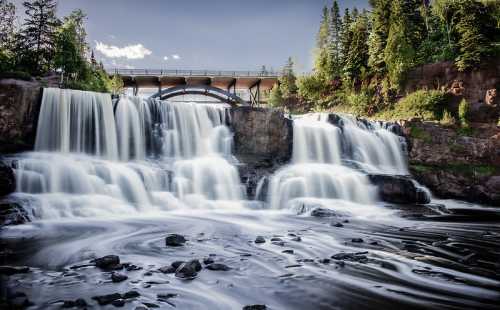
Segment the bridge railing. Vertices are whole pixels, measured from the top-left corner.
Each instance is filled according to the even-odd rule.
[[[208,70],[187,70],[165,69],[111,69],[107,70],[108,74],[116,74],[124,76],[181,76],[218,77],[279,77],[281,73],[273,71],[246,71]]]

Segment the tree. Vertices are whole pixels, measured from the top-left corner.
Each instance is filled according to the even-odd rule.
[[[349,9],[346,8],[344,14],[342,24],[342,29],[340,37],[342,61],[342,66],[344,66],[347,58],[352,40],[352,32],[351,28],[352,24],[352,19],[350,14]]]
[[[368,17],[364,14],[359,16],[351,26],[352,30],[352,36],[344,66],[344,72],[348,80],[356,82],[363,79],[366,76],[362,76],[367,72],[368,56],[368,48],[367,44],[368,34]]]
[[[116,74],[108,81],[107,86],[108,90],[111,91],[112,94],[120,94],[124,93],[124,83],[122,78],[117,74]]]
[[[275,84],[272,89],[269,96],[269,105],[272,107],[279,107],[283,105],[284,101],[283,94],[279,85],[280,84]]]
[[[384,51],[387,44],[387,39],[389,31],[390,25],[391,0],[372,0],[371,4],[373,8],[372,15],[372,30],[369,37],[369,59],[368,64],[373,72],[382,75],[386,73],[386,66],[384,58]]]
[[[4,0],[0,0],[0,72],[4,72],[12,69],[13,63],[13,59],[14,55],[11,47],[15,36],[15,29],[14,25],[15,15],[15,8],[14,4],[8,1]]]
[[[86,61],[82,54],[82,52],[75,23],[70,20],[66,20],[58,29],[55,36],[55,41],[54,64],[56,68],[61,68],[66,76],[74,79],[78,78],[79,74],[81,75],[84,66],[86,66]]]
[[[285,66],[284,66],[282,75],[279,79],[281,87],[282,92],[284,97],[287,98],[291,97],[297,93],[296,77],[294,71],[294,65],[293,61],[291,57],[289,57]]]
[[[30,2],[27,1],[22,4],[26,9],[26,18],[19,35],[16,39],[17,43],[17,51],[20,57],[20,66],[34,74],[42,74],[48,71],[52,66],[52,60],[54,52],[54,45],[56,29],[60,23],[55,14],[56,8],[56,0],[35,0]]]
[[[330,27],[329,22],[330,18],[328,8],[325,6],[323,9],[322,19],[320,23],[320,26],[317,37],[317,43],[315,53],[315,62],[314,66],[316,73],[321,75],[325,77],[329,77],[331,73],[331,64],[329,47],[330,33]]]
[[[330,33],[330,43],[329,41],[330,49],[330,54],[332,74],[334,76],[340,76],[342,71],[341,50],[341,41],[342,21],[340,16],[340,12],[339,7],[337,1],[334,1],[330,13],[330,27],[329,31]]]

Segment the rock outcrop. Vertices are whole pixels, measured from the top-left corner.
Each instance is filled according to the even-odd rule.
[[[420,188],[410,176],[396,176],[390,175],[370,174],[368,176],[370,180],[378,189],[380,198],[384,201],[392,203],[403,204],[426,204],[430,202],[430,198],[428,194],[424,189]]]
[[[436,195],[443,198],[452,198],[494,205],[500,205],[500,128],[494,125],[476,124],[470,129],[466,130],[455,126],[446,127],[435,123],[415,121],[403,122],[403,128],[408,140],[409,150],[409,161],[412,174],[419,182],[426,186]]]
[[[16,187],[16,185],[15,176],[12,168],[0,161],[0,197],[5,196],[15,191]]]
[[[40,83],[33,81],[26,81],[10,79],[2,79],[0,82],[0,153],[13,153],[32,149],[33,147],[36,135],[36,129],[41,100],[42,90]]]

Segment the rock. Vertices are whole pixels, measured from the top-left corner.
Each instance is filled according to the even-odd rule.
[[[30,268],[28,267],[18,267],[4,266],[0,266],[0,274],[9,276],[11,275],[30,272]]]
[[[163,293],[161,294],[157,294],[157,300],[162,301],[168,301],[169,299],[177,297],[179,295],[172,293]]]
[[[16,153],[33,149],[35,139],[38,116],[41,104],[41,97],[42,93],[40,83],[36,82],[11,79],[0,79],[0,153]]]
[[[168,274],[175,273],[175,272],[177,268],[176,268],[172,266],[166,266],[159,268],[159,271],[163,273]]]
[[[99,305],[106,305],[110,304],[114,301],[122,298],[122,295],[118,293],[114,293],[112,294],[97,296],[91,298],[97,301]]]
[[[210,257],[206,258],[204,258],[203,261],[204,264],[207,265],[214,263],[214,260]]]
[[[231,268],[228,266],[224,264],[220,263],[214,263],[207,266],[206,265],[206,269],[208,269],[214,271],[229,271]]]
[[[267,309],[266,305],[254,304],[256,305],[248,305],[243,307],[243,310],[265,310]]]
[[[170,265],[176,269],[180,267],[180,266],[186,262],[182,261],[173,261],[175,262],[171,263],[172,264]]]
[[[277,237],[273,237],[269,240],[272,242],[278,242],[283,241],[281,238]]]
[[[332,223],[331,226],[338,227],[344,227],[344,225],[342,223],[338,222],[336,223]]]
[[[317,208],[313,210],[312,209],[311,216],[318,217],[335,217],[339,215],[334,211],[329,209],[323,208]]]
[[[124,281],[128,279],[128,276],[127,276],[123,274],[117,273],[113,273],[111,276],[112,281],[116,283]]]
[[[384,175],[376,174],[369,174],[368,176],[371,182],[378,187],[379,194],[382,200],[393,203],[409,203],[425,204],[430,202],[430,197],[426,191],[416,185],[415,181],[413,181],[411,177],[407,176]]]
[[[27,211],[19,204],[14,202],[8,202],[4,203],[0,203],[0,226],[13,225],[18,225],[30,222],[30,218]]]
[[[235,154],[238,158],[241,156],[251,156],[279,162],[286,162],[291,158],[293,135],[293,122],[289,119],[279,110],[266,108],[257,108],[246,106],[242,106],[231,109],[231,127],[234,134],[234,144]]]
[[[119,299],[112,301],[111,304],[116,307],[123,307],[125,304],[125,300],[121,299]]]
[[[143,306],[144,305],[149,308],[158,308],[161,307],[153,303],[143,302]]]
[[[357,243],[362,243],[365,241],[361,238],[354,238],[350,240],[352,241],[350,242]]]
[[[115,255],[108,255],[103,257],[95,259],[91,261],[95,264],[95,266],[106,271],[117,270],[119,270],[123,269],[123,265],[120,262],[119,256]]]
[[[182,279],[192,279],[196,277],[197,275],[197,271],[202,270],[201,269],[201,264],[199,270],[197,270],[199,262],[197,264],[192,262],[186,262],[188,263],[184,263],[178,267],[175,273],[175,276]]]
[[[292,241],[301,242],[302,240],[303,239],[299,236],[295,237],[291,239]]]
[[[16,190],[16,182],[14,173],[13,169],[4,163],[0,161],[0,197],[8,195],[12,193]]]
[[[282,253],[289,254],[294,254],[294,250],[290,249],[286,249],[288,250],[283,250]]]
[[[356,262],[365,262],[367,261],[367,257],[365,254],[369,253],[367,252],[359,252],[357,253],[339,253],[331,256],[332,259],[336,260],[340,260],[344,261],[344,260]]]
[[[496,106],[497,105],[496,100],[497,96],[497,92],[496,88],[491,88],[493,89],[488,89],[486,92],[485,99],[485,103],[492,106]]]
[[[258,244],[263,243],[265,243],[266,242],[264,237],[262,236],[257,236],[254,242]]]
[[[166,246],[170,246],[175,247],[184,245],[186,242],[187,241],[184,236],[177,234],[172,234],[168,236],[165,239]]]
[[[140,293],[136,291],[132,290],[130,291],[129,291],[123,294],[123,298],[126,299],[136,298],[140,296]]]
[[[74,300],[68,300],[63,302],[62,308],[85,308],[88,306],[85,300],[81,298],[80,298],[73,301]]]

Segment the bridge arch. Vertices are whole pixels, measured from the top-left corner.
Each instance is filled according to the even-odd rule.
[[[154,94],[149,98],[156,98],[161,100],[165,100],[171,98],[183,95],[202,95],[217,99],[221,101],[229,104],[233,106],[240,105],[248,105],[248,103],[235,94],[220,88],[207,85],[182,85],[168,88]]]

